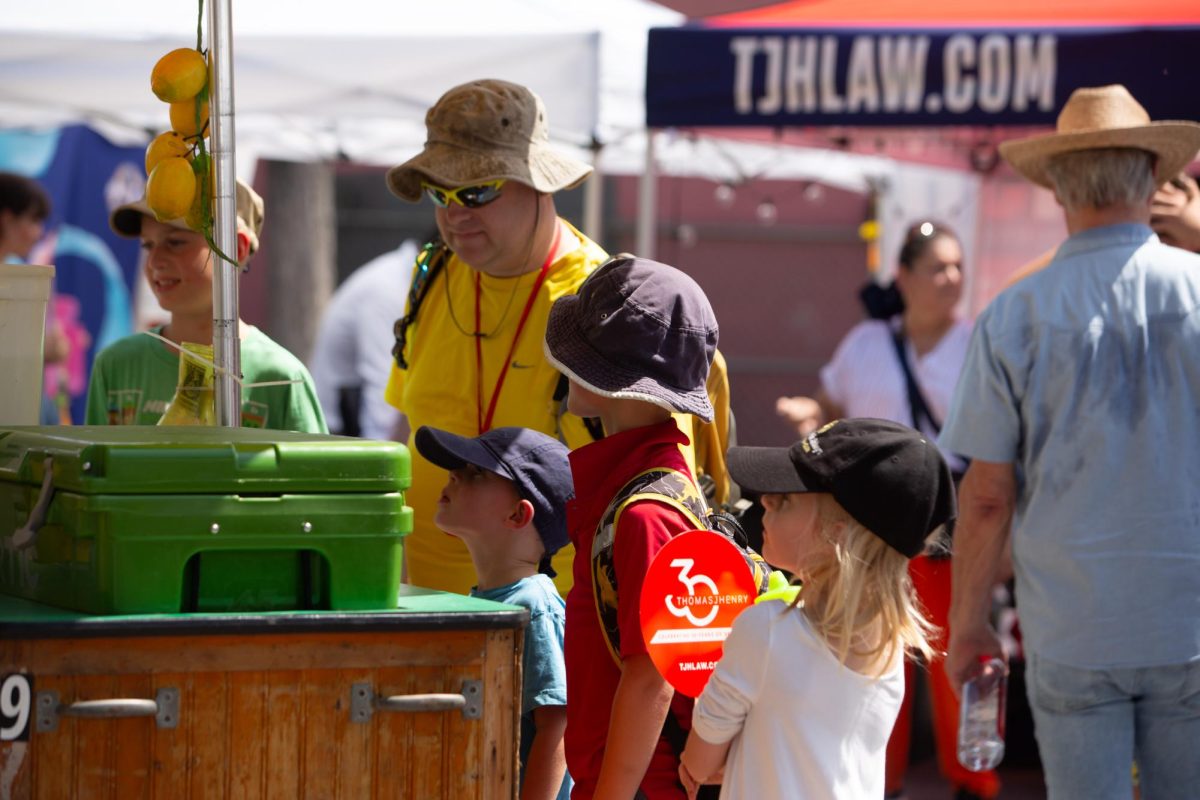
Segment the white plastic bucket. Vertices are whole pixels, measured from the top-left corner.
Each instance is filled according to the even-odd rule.
[[[52,265],[0,264],[0,425],[37,425],[40,421],[43,367],[43,347],[46,311],[55,270]]]

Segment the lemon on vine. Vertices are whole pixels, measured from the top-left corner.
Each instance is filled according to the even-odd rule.
[[[172,129],[185,138],[196,136],[200,131],[204,130],[209,118],[209,104],[195,99],[190,99],[179,102],[170,103],[169,114]],[[199,106],[200,115],[199,124],[197,124],[196,115],[197,106]]]
[[[178,133],[174,131],[167,131],[156,136],[147,147],[145,155],[145,167],[147,175],[151,173],[156,165],[164,159],[170,157],[188,157],[191,151],[191,145]]]
[[[208,64],[201,53],[191,48],[178,48],[164,55],[155,65],[151,74],[151,88],[155,95],[164,102],[175,103],[195,98],[208,81]]]
[[[159,162],[149,176],[146,187],[146,202],[160,222],[166,222],[186,216],[195,198],[197,181],[191,164],[187,159],[180,157],[168,157]]]

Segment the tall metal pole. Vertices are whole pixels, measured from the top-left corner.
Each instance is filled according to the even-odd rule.
[[[644,258],[653,259],[655,255],[657,234],[657,167],[655,151],[656,130],[649,127],[646,131],[645,156],[645,166],[639,182],[639,194],[636,237],[636,254]]]
[[[209,0],[209,40],[212,63],[210,79],[210,149],[215,171],[213,239],[221,251],[236,259],[237,253],[233,49],[231,15],[231,0]],[[215,377],[215,409],[218,426],[239,427],[241,415],[241,389],[234,376],[240,377],[239,305],[238,294],[239,267],[213,254],[213,332],[214,362],[218,368]]]
[[[603,229],[603,184],[604,176],[601,171],[599,162],[601,149],[599,142],[594,140],[591,150],[592,154],[593,175],[584,183],[583,206],[583,233],[594,241],[605,241]]]

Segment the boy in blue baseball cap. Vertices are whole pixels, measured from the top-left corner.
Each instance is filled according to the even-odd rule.
[[[563,737],[566,725],[566,675],[563,648],[565,605],[552,581],[551,556],[569,541],[564,510],[574,495],[567,448],[559,441],[538,431],[517,427],[495,428],[473,439],[423,425],[415,434],[415,447],[426,460],[449,471],[449,479],[439,498],[434,521],[438,528],[462,540],[470,553],[478,581],[470,595],[527,608],[531,616],[525,638],[520,753],[522,799],[568,800],[572,783],[566,771]]]

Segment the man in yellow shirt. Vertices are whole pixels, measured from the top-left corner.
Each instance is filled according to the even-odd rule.
[[[410,432],[427,425],[472,438],[499,426],[523,426],[558,437],[573,449],[593,440],[594,435],[579,418],[566,412],[559,374],[544,358],[542,346],[549,309],[558,297],[574,293],[589,273],[607,258],[605,251],[557,215],[553,193],[577,186],[591,174],[593,168],[550,148],[545,107],[535,94],[523,86],[499,80],[478,80],[449,89],[426,114],[427,140],[423,151],[386,174],[390,190],[409,203],[429,197],[444,247],[428,247],[418,259],[405,315],[396,325],[397,347],[385,398],[407,416]],[[447,474],[420,456],[409,439],[413,471],[408,503],[414,510],[414,530],[405,540],[406,581],[424,587],[466,593],[476,581],[472,562],[462,542],[437,530],[432,522]],[[720,494],[728,484],[723,468],[724,442],[696,430],[691,439],[708,443],[719,468],[711,470]],[[565,594],[570,586],[573,548],[567,545],[553,559],[557,587]],[[727,418],[728,404],[716,410]]]

